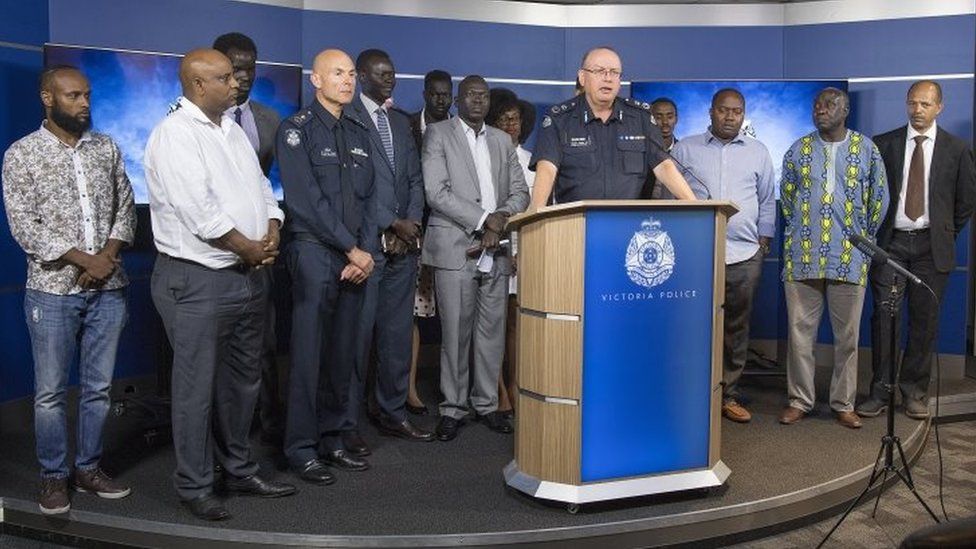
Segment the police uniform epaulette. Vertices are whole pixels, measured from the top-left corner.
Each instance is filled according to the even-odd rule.
[[[630,98],[623,98],[623,103],[628,106],[631,107],[647,111],[650,111],[651,105],[647,102],[643,102]]]
[[[552,106],[547,114],[554,115],[560,115],[570,111],[575,108],[579,97],[575,97],[560,103]]]
[[[308,122],[313,118],[313,113],[311,109],[302,109],[287,119],[297,126],[302,126]]]
[[[369,128],[364,121],[354,114],[350,114],[344,113],[343,118],[352,122],[359,126],[363,129],[368,130]]]

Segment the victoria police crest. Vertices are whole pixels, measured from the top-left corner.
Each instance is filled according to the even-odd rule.
[[[676,258],[673,244],[667,232],[662,229],[660,222],[651,217],[641,223],[641,227],[632,237],[627,248],[625,265],[628,276],[634,283],[646,288],[651,288],[659,285],[668,280],[674,270]]]

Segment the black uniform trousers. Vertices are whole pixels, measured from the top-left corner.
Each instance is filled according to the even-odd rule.
[[[320,444],[325,451],[343,450],[341,433],[349,405],[349,386],[356,359],[356,338],[365,287],[338,279],[347,262],[345,254],[317,242],[297,239],[289,247],[286,259],[292,279],[293,307],[291,342],[291,365],[284,451],[290,465],[299,466],[317,457]]]
[[[345,430],[355,430],[362,400],[365,392],[372,392],[375,396],[376,411],[385,418],[398,424],[406,419],[405,405],[408,392],[409,376],[412,353],[412,335],[413,311],[418,265],[416,255],[412,254],[389,256],[379,254],[374,256],[375,265],[373,273],[368,279],[361,320],[357,365],[351,384],[349,415],[344,425]],[[371,348],[374,339],[376,343],[376,360],[375,375],[367,376]],[[368,376],[372,383],[365,383]]]
[[[157,258],[151,281],[152,298],[161,317],[174,354],[172,373],[172,427],[176,461],[175,486],[182,500],[192,499],[212,492],[214,456],[230,476],[245,477],[257,473],[259,467],[250,455],[249,432],[259,392],[261,370],[260,364],[270,283],[267,269],[234,268],[219,270],[160,254]]]
[[[907,294],[908,335],[899,378],[899,384],[903,397],[926,402],[931,370],[933,348],[938,329],[940,305],[948,278],[948,273],[937,272],[934,264],[931,249],[931,236],[927,229],[918,231],[902,231],[894,230],[887,251],[892,259],[905,267],[931,287],[939,299],[938,304],[926,289],[913,285],[907,286],[907,280],[886,265],[872,266],[871,283],[874,305],[871,321],[872,331],[872,357],[873,375],[871,387],[871,396],[882,400],[887,397],[884,386],[888,378],[888,363],[895,358],[890,356],[890,319],[888,311],[881,305],[883,301],[891,299],[891,292],[894,287],[901,314],[895,324],[896,332],[896,342],[901,342],[901,316],[904,312]]]

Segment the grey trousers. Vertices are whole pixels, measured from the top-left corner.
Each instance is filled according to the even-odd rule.
[[[853,411],[856,394],[859,329],[865,288],[857,284],[823,279],[814,279],[799,281],[788,281],[784,283],[789,327],[789,337],[787,367],[789,405],[809,413],[815,402],[814,372],[815,366],[813,349],[825,301],[829,310],[834,342],[834,364],[829,395],[830,408],[837,412]]]
[[[748,350],[750,321],[755,292],[760,280],[763,256],[760,250],[754,256],[744,261],[726,266],[723,357],[723,379],[724,383],[723,398],[730,399],[742,398],[741,391],[738,384],[746,363]]]
[[[213,486],[213,463],[215,455],[227,473],[236,477],[251,476],[259,470],[250,453],[249,431],[259,393],[267,301],[270,284],[267,270],[216,270],[159,254],[150,282],[152,298],[161,317],[174,354],[172,373],[172,427],[176,462],[175,485],[180,497],[185,500],[211,493]]]
[[[498,380],[505,347],[505,331],[509,275],[499,274],[497,264],[491,273],[483,274],[476,271],[476,261],[469,259],[461,270],[434,269],[435,289],[442,330],[442,340],[440,360],[441,376],[441,390],[445,399],[440,405],[440,414],[460,420],[466,415],[470,387],[470,402],[477,414],[482,415],[495,411],[498,404]],[[470,358],[473,353],[473,366]]]

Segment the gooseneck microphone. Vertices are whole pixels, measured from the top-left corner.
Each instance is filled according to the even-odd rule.
[[[919,277],[912,273],[895,261],[891,259],[889,254],[874,243],[859,234],[852,233],[847,237],[851,243],[876,263],[881,264],[887,264],[900,274],[904,276],[913,283],[918,285],[922,285],[922,281]]]

